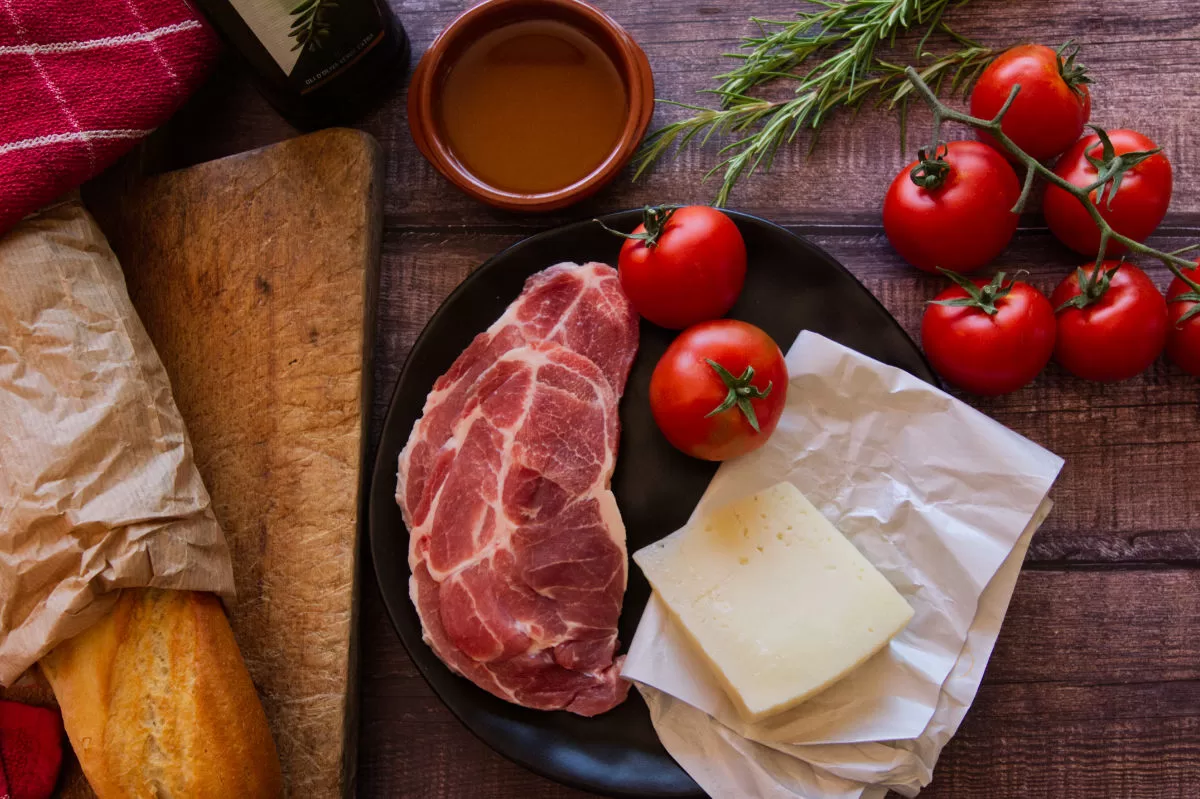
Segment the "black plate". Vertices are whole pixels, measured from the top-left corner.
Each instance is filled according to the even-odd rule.
[[[620,241],[592,222],[581,222],[534,236],[507,249],[473,272],[450,296],[422,331],[400,375],[386,420],[372,480],[369,513],[370,540],[377,577],[390,616],[411,657],[440,698],[470,730],[498,752],[544,776],[575,787],[614,796],[703,796],[697,785],[667,754],[654,733],[647,709],[635,690],[624,705],[591,720],[563,712],[536,711],[503,702],[450,672],[422,641],[420,624],[408,594],[407,532],[394,499],[397,459],[431,387],[476,334],[487,328],[518,295],[528,275],[561,261],[616,263]],[[875,298],[826,252],[776,225],[751,216],[730,212],[746,240],[749,267],[745,289],[730,316],[759,325],[786,350],[802,329],[812,330],[935,384],[937,380],[915,344]],[[685,523],[710,480],[716,466],[690,458],[673,449],[655,428],[646,400],[652,368],[675,334],[643,322],[639,352],[620,409],[622,433],[613,489],[625,523],[630,553],[662,537]],[[619,630],[624,646],[630,642],[650,591],[639,570],[632,567]],[[606,225],[630,231],[640,219],[640,210],[605,216]]]

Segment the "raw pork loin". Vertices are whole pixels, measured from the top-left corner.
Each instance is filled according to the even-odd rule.
[[[410,593],[422,622],[425,640],[449,667],[496,696],[531,708],[568,710],[588,717],[610,709],[625,699],[630,684],[619,679],[616,626],[628,575],[624,527],[609,486],[618,444],[617,404],[637,348],[638,319],[620,289],[615,270],[602,264],[559,264],[529,278],[521,295],[487,331],[479,335],[436,383],[399,459],[397,498],[410,534]]]

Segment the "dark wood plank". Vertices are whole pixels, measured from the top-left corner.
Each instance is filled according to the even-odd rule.
[[[1054,365],[1030,387],[1007,397],[988,399],[965,397],[986,413],[1066,458],[1068,463],[1052,495],[1058,505],[1030,550],[1029,561],[1043,563],[1200,562],[1200,494],[1180,486],[1180,478],[1200,454],[1200,381],[1190,379],[1161,359],[1146,375],[1119,384],[1103,386],[1076,379]],[[376,351],[378,383],[392,386],[413,342],[429,316],[463,277],[493,254],[519,239],[519,234],[415,232],[387,240],[381,289],[380,330]],[[923,303],[939,291],[943,281],[903,266],[879,236],[817,234],[812,239],[844,263],[882,301],[914,338],[918,338]],[[1032,232],[1019,238],[1004,259],[1006,268],[1029,270],[1029,279],[1048,293],[1077,260],[1043,233]],[[384,390],[376,393],[375,422],[380,424],[391,394]],[[1164,286],[1170,274],[1161,267],[1150,271]],[[1181,239],[1161,238],[1163,247],[1176,247]]]
[[[946,19],[962,32],[998,48],[1029,39],[1057,44],[1071,37],[1079,41],[1096,80],[1093,121],[1103,125],[1136,127],[1152,137],[1174,157],[1177,190],[1171,218],[1194,223],[1200,218],[1200,193],[1184,190],[1200,178],[1200,163],[1189,156],[1197,151],[1196,124],[1200,119],[1200,62],[1194,58],[1200,38],[1200,18],[1175,0],[1150,0],[1133,7],[1073,0],[1056,3],[1050,15],[1034,2],[1006,3],[978,1],[950,10]],[[401,85],[359,125],[379,138],[387,155],[385,222],[392,226],[517,226],[532,230],[614,209],[656,202],[708,202],[716,187],[698,180],[715,162],[715,145],[663,163],[635,185],[624,175],[592,200],[549,216],[520,216],[490,209],[467,198],[434,172],[416,150],[409,135]],[[889,180],[913,155],[900,152],[896,115],[868,107],[856,116],[840,115],[831,122],[811,159],[804,143],[781,150],[773,172],[753,178],[737,191],[730,205],[784,223],[877,224],[879,207]],[[750,32],[749,14],[785,19],[799,4],[794,0],[757,0],[753,3],[711,3],[682,7],[672,0],[601,4],[643,45],[653,66],[659,98],[690,102],[705,99],[696,92],[711,86],[710,76],[730,67],[719,55],[736,47],[739,36]],[[295,135],[227,65],[169,125],[173,165],[193,163]],[[468,2],[391,2],[413,41],[414,61],[434,37]],[[927,131],[928,115],[919,108],[910,119],[914,145]],[[682,110],[660,104],[654,125],[681,117]]]
[[[1195,653],[1200,641],[1193,632],[1200,627],[1200,572],[1191,568],[1154,571],[1027,571],[1021,575],[987,674],[988,684],[1033,683],[1058,683],[1087,686],[1200,680],[1200,664]],[[1081,713],[1108,713],[1104,708],[1084,708]],[[1180,707],[1194,714],[1200,707],[1194,703]]]
[[[579,799],[590,796],[546,780],[505,759],[476,738],[441,703],[412,664],[386,616],[376,581],[363,579],[360,610],[360,688],[361,692],[358,797],[412,797],[416,799],[499,799],[503,797],[533,797],[549,799]]]
[[[1024,799],[1060,799],[1067,797],[1142,799],[1189,799],[1195,796],[1195,786],[1200,775],[1200,764],[1196,752],[1196,741],[1200,734],[1200,722],[1195,715],[1159,718],[1060,720],[1049,708],[1079,700],[1108,704],[1137,702],[1138,696],[1119,687],[1054,699],[1055,692],[1038,692],[1030,701],[1045,709],[1023,718],[994,721],[972,714],[945,750],[930,786],[921,792],[922,799],[958,799],[962,797],[1008,797]],[[986,705],[994,691],[986,688],[978,703]],[[1190,695],[1194,708],[1196,688],[1190,687]],[[1158,684],[1158,689],[1167,690],[1172,684]]]
[[[1106,388],[1084,384],[1053,366],[1031,387],[1009,397],[971,401],[991,416],[1065,456],[1068,462],[1054,494],[1058,505],[1034,543],[980,697],[922,796],[991,799],[1018,797],[1191,797],[1200,778],[1200,653],[1191,631],[1200,623],[1200,555],[1200,495],[1185,488],[1200,453],[1200,384],[1161,362],[1142,378]],[[716,161],[712,147],[663,164],[636,185],[623,176],[588,203],[549,216],[520,216],[487,209],[458,193],[419,156],[409,139],[402,83],[360,126],[379,138],[386,156],[385,234],[376,360],[373,442],[404,357],[427,319],[457,283],[491,254],[532,232],[607,211],[649,203],[708,201],[716,189],[699,178]],[[1176,195],[1159,243],[1177,247],[1200,238],[1197,144],[1200,20],[1193,3],[1159,0],[1127,5],[1068,0],[1057,3],[978,1],[952,8],[946,19],[960,31],[996,47],[1030,39],[1055,44],[1074,36],[1093,71],[1096,123],[1139,128],[1165,146],[1175,165]],[[795,227],[843,261],[915,337],[922,307],[941,284],[901,264],[879,232],[879,206],[889,179],[908,158],[900,151],[896,117],[871,108],[833,121],[811,159],[801,144],[782,152],[774,171],[744,183],[731,205]],[[510,764],[473,738],[432,695],[404,653],[385,615],[373,579],[363,582],[361,796],[443,798],[583,797]],[[800,0],[756,0],[752,3],[609,0],[599,4],[634,34],[651,57],[660,97],[691,101],[728,62],[719,57],[750,29],[747,16],[787,17]],[[295,135],[228,63],[156,140],[160,164],[180,167]],[[1034,202],[1002,266],[1027,269],[1036,285],[1048,291],[1077,260],[1053,242],[1040,223]],[[391,0],[419,53],[468,2],[461,0]],[[928,117],[919,110],[910,120],[915,142],[923,136]],[[662,105],[657,124],[683,113]]]
[[[950,10],[948,18],[961,32],[998,47],[1032,39],[1056,44],[1072,36],[1080,40],[1096,78],[1095,122],[1139,128],[1178,155],[1195,151],[1195,123],[1200,117],[1200,101],[1191,90],[1200,76],[1181,54],[1193,48],[1200,29],[1196,17],[1181,14],[1177,3],[1165,0],[1139,4],[1136,12],[1074,0],[1055,4],[1054,15],[1021,13],[1026,4],[978,2]],[[913,155],[900,152],[896,116],[870,107],[855,117],[843,115],[832,121],[813,157],[806,157],[806,144],[782,149],[772,172],[749,181],[734,195],[732,206],[786,223],[858,221],[874,225],[888,181]],[[645,47],[655,72],[659,98],[690,102],[705,99],[695,93],[712,85],[710,76],[730,67],[718,54],[736,47],[738,36],[751,31],[748,14],[785,19],[798,6],[794,0],[720,4],[721,14],[690,14],[668,0],[634,4],[613,4],[609,11]],[[391,195],[385,210],[387,217],[403,223],[422,222],[443,214],[473,224],[504,222],[505,215],[483,209],[444,184],[412,148],[402,117],[394,117],[395,126],[377,131],[380,136],[396,135],[386,145],[402,159],[397,176],[413,190]],[[707,151],[689,150],[675,161],[665,162],[636,185],[619,181],[590,202],[559,215],[564,219],[578,218],[600,210],[666,201],[710,201],[716,188],[696,179],[717,162],[713,145]],[[1200,196],[1180,194],[1171,211],[1190,217],[1200,211]],[[427,19],[423,14],[404,15],[403,5],[399,12],[420,42]],[[1177,177],[1182,187],[1200,167],[1177,157]],[[909,122],[918,139],[927,129],[928,115],[919,108]],[[683,110],[660,105],[656,125],[683,116]],[[1147,47],[1145,42],[1178,39],[1179,44]],[[435,31],[447,20],[435,14]]]
[[[1200,642],[1193,633],[1200,625],[1200,572],[1192,570],[1079,572],[1037,571],[1022,574],[980,694],[959,735],[949,744],[925,797],[1126,797],[1171,799],[1189,797],[1200,774]],[[402,653],[394,636],[371,635],[363,656],[362,688],[371,701],[364,703],[360,787],[362,796],[418,796],[430,799],[584,796],[522,771],[482,745],[446,711]],[[363,624],[367,630],[386,625],[375,586],[364,584]]]
[[[1154,572],[1026,572],[1021,577],[980,694],[959,733],[947,747],[924,797],[1193,797],[1200,771],[1200,666],[1196,663],[1194,630],[1200,622],[1200,573],[1189,570]]]

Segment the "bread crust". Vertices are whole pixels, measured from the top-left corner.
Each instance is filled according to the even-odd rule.
[[[219,600],[209,593],[152,589],[125,589],[110,614],[78,636],[59,645],[39,662],[61,707],[67,733],[85,774],[100,799],[273,799],[282,795],[280,764],[266,717]]]

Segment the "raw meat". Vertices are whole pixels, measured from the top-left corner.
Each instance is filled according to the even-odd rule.
[[[536,341],[555,341],[585,356],[601,367],[619,399],[638,346],[638,317],[620,288],[616,270],[606,265],[562,263],[530,276],[519,298],[483,333],[479,334],[435,384],[424,405],[423,413],[400,457],[397,497],[410,530],[422,523],[454,450],[444,448],[462,411],[467,392],[482,372],[508,350]]]
[[[619,679],[616,630],[627,574],[624,526],[609,486],[618,444],[617,402],[637,347],[637,321],[609,266],[556,265],[530,278],[522,295],[489,330],[477,337],[436,384],[400,458],[397,497],[410,533],[410,593],[422,622],[425,640],[450,668],[503,699],[537,709],[565,709],[588,717],[612,708],[626,697],[629,684]]]

